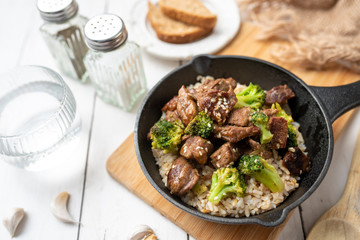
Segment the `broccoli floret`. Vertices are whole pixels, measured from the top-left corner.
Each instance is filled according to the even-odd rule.
[[[273,136],[273,135],[269,130],[269,122],[268,124],[269,119],[267,115],[265,113],[261,112],[257,111],[259,112],[255,112],[251,113],[251,118],[254,125],[260,128],[262,133],[261,132],[260,140],[261,144],[269,143],[271,140]]]
[[[236,194],[237,196],[242,197],[245,193],[247,187],[243,175],[235,168],[229,167],[225,167],[217,170],[213,173],[212,178],[212,184],[210,190],[209,198],[208,198],[210,202],[217,204],[223,199],[227,197],[232,194]]]
[[[261,109],[264,104],[265,99],[266,95],[263,89],[258,85],[250,83],[250,85],[240,92],[236,94],[238,101],[234,107],[237,108],[246,107],[248,106],[255,110]]]
[[[279,117],[283,117],[288,123],[289,124],[293,122],[294,121],[291,115],[288,115],[282,108],[279,103],[274,103],[276,104],[272,104],[271,108],[274,109],[280,110],[279,111],[276,116]]]
[[[151,130],[151,135],[150,137],[152,141],[152,148],[155,149],[163,149],[165,153],[170,152],[174,152],[178,150],[178,146],[181,142],[181,135],[182,137],[184,127],[183,126],[180,122],[172,122],[162,119],[159,120],[159,121],[155,123]]]
[[[240,159],[238,167],[241,173],[249,176],[254,178],[258,181],[262,183],[267,187],[273,192],[281,192],[284,188],[284,184],[281,179],[275,168],[271,164],[267,163],[264,159],[256,155],[251,156],[244,154]]]
[[[211,133],[213,132],[214,127],[213,122],[209,115],[207,115],[204,111],[200,111],[195,117],[186,127],[184,133],[193,136],[200,136],[203,138],[208,138]]]
[[[297,133],[296,129],[293,125],[289,124],[288,125],[288,133],[287,144],[286,148],[292,147],[296,147],[298,146],[297,137]]]

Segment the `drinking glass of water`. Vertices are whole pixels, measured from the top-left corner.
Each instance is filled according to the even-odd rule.
[[[30,170],[38,170],[52,165],[53,158],[51,157],[54,152],[61,150],[60,146],[71,142],[80,130],[81,125],[74,96],[69,88],[63,80],[60,75],[50,69],[39,66],[20,66],[4,74],[0,75],[0,158],[13,165]]]

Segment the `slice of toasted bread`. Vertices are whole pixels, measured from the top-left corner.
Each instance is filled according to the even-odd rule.
[[[199,0],[159,0],[159,5],[164,14],[171,18],[193,25],[199,26],[205,28],[213,28],[216,24],[217,20],[217,16],[215,14],[211,13],[209,9]]]
[[[202,28],[197,26],[191,25],[172,19],[168,17],[161,11],[159,7],[154,5],[149,2],[148,5],[148,12],[147,16],[149,20],[159,39],[171,43],[187,43],[195,41],[211,33],[212,28]]]

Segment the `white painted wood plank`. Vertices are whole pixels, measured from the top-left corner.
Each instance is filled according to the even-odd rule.
[[[315,222],[321,215],[338,201],[343,192],[347,179],[349,168],[350,167],[353,153],[355,147],[356,137],[360,128],[360,110],[358,108],[354,117],[349,122],[349,123],[341,134],[336,142],[332,161],[328,173],[319,187],[302,205],[302,213],[305,231],[308,234]]]
[[[105,8],[107,7],[106,2],[109,0],[75,0],[78,2],[79,6],[79,14],[80,14],[89,18],[90,18],[99,14],[103,13]]]
[[[29,32],[29,28],[34,18],[34,14],[35,12],[30,9],[34,7],[34,1],[7,0],[1,0],[0,3],[0,12],[1,10],[0,19],[0,73],[8,70],[12,68],[16,65],[18,60],[21,53],[23,44],[26,39],[26,36]]]
[[[278,240],[289,240],[287,239],[296,240],[303,240],[304,238],[303,233],[301,220],[299,210],[299,208],[296,208],[294,212],[282,230],[277,239]]]
[[[72,150],[66,151],[62,148],[61,153],[65,163],[53,169],[39,172],[28,172],[21,169],[17,169],[2,162],[0,164],[0,191],[4,193],[1,201],[0,210],[1,218],[9,208],[16,207],[23,207],[27,214],[20,236],[16,239],[76,239],[78,230],[77,225],[65,224],[56,219],[50,212],[49,205],[52,198],[62,191],[68,191],[71,195],[68,207],[72,215],[75,219],[79,219],[82,192],[84,168],[87,154],[88,142],[90,127],[90,122],[93,110],[94,92],[93,88],[87,84],[86,86],[68,78],[64,78],[72,90],[76,99],[82,120],[82,130],[76,148]],[[17,64],[24,65],[41,65],[49,67],[58,72],[59,71],[46,46],[38,30],[43,21],[40,18],[35,6],[35,1],[23,1],[17,0],[7,4],[8,13],[17,17],[21,26],[15,31],[13,27],[18,27],[11,24],[5,30],[9,39],[15,39],[19,38],[26,43],[21,49],[15,46],[15,54],[12,47],[3,50],[1,56],[1,62],[7,61],[7,57],[13,54],[20,55],[17,51],[21,51],[21,56],[20,61],[10,61],[5,66],[1,64],[1,70],[8,66],[13,67]],[[8,239],[8,235],[2,226],[0,228],[0,239]],[[12,3],[16,8],[9,9]],[[94,12],[91,8],[87,12]],[[26,36],[21,32],[27,32]],[[101,1],[92,1],[97,3]],[[30,14],[30,18],[26,16]],[[14,44],[18,43],[14,40]]]

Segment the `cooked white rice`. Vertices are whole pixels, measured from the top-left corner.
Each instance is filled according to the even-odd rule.
[[[217,205],[210,202],[208,200],[209,191],[211,186],[211,177],[207,180],[200,179],[201,183],[207,187],[207,190],[200,195],[198,195],[191,190],[181,198],[186,203],[196,208],[201,212],[219,216],[227,216],[238,217],[254,215],[267,211],[274,208],[279,204],[284,201],[289,194],[298,187],[297,181],[282,164],[282,159],[276,159],[272,158],[267,160],[267,162],[273,165],[277,170],[285,186],[283,192],[273,193],[261,183],[250,177],[246,180],[248,185],[244,197],[239,197],[234,194],[224,199]],[[153,153],[156,159],[160,174],[165,185],[167,185],[167,175],[173,162],[179,155],[168,153],[164,154],[162,150],[157,149],[153,149]],[[198,171],[200,176],[210,176],[215,169],[207,165],[203,165]],[[276,153],[274,157],[278,156]]]

